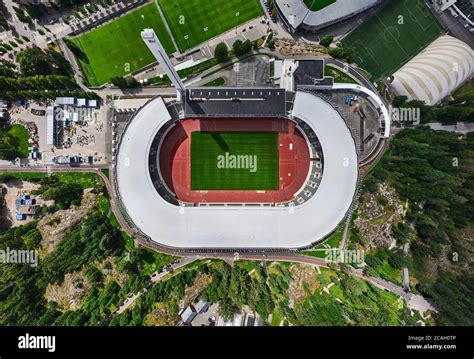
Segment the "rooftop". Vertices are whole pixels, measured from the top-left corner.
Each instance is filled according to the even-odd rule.
[[[318,190],[310,199],[303,204],[294,208],[253,206],[236,208],[231,206],[180,207],[169,203],[158,194],[151,180],[147,161],[149,148],[160,128],[171,119],[162,98],[156,98],[143,107],[135,116],[123,136],[117,159],[117,180],[121,199],[131,220],[147,235],[154,241],[166,246],[182,248],[298,248],[305,247],[329,235],[344,218],[352,203],[358,179],[358,160],[354,141],[348,128],[338,113],[326,101],[307,93],[297,92],[292,115],[306,122],[316,134],[320,141],[325,160],[325,171]]]
[[[188,90],[185,101],[185,110],[186,116],[197,116],[201,115],[208,116],[211,114],[215,116],[223,116],[238,115],[242,116],[259,115],[277,116],[286,114],[286,92],[280,89],[258,88],[234,88],[230,89],[220,88],[197,88]]]

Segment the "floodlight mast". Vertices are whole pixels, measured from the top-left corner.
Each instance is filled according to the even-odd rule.
[[[181,101],[185,94],[186,89],[184,84],[180,78],[169,58],[160,41],[156,35],[153,29],[149,28],[142,30],[141,35],[143,40],[158,62],[164,70],[175,87],[177,91],[177,100]]]

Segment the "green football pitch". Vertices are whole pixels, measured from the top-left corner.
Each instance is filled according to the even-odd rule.
[[[317,11],[322,9],[336,2],[338,0],[304,0],[305,5],[312,11]]]
[[[372,80],[376,80],[382,76],[387,76],[392,74],[441,34],[442,28],[425,4],[423,0],[389,0],[383,8],[366,22],[361,25],[342,41],[344,46],[355,49],[355,61],[372,75]]]
[[[223,33],[243,23],[263,15],[263,11],[258,0],[157,0],[160,6],[171,30],[175,40],[182,52]]]
[[[158,12],[156,4],[152,3],[93,30],[88,32],[72,41],[81,48],[85,56],[78,57],[80,64],[90,84],[96,86],[109,82],[110,78],[118,76],[123,76],[155,61],[153,56],[143,41],[140,34],[144,28],[153,28],[163,44],[166,51],[171,54],[176,51],[172,41]]]
[[[192,132],[191,137],[191,190],[279,190],[279,151],[278,142],[279,134],[275,132]]]

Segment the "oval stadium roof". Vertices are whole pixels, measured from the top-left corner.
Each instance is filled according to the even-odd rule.
[[[227,206],[181,207],[170,204],[157,193],[151,179],[148,166],[148,156],[151,144],[158,130],[169,120],[170,116],[162,99],[156,98],[143,107],[135,116],[122,137],[116,164],[116,175],[120,199],[128,215],[137,227],[154,241],[166,246],[178,248],[298,248],[305,247],[331,234],[345,217],[354,199],[358,180],[358,160],[355,143],[348,128],[338,112],[323,100],[311,94],[298,92],[294,101],[293,115],[307,123],[314,130],[320,142],[325,161],[325,168],[319,188],[313,197],[303,204],[294,208],[282,207],[243,207]]]
[[[287,23],[295,30],[301,25],[316,29],[328,26],[341,20],[355,15],[360,12],[364,11],[377,4],[380,0],[339,0],[317,11],[311,11],[307,6],[303,0],[276,0],[276,4],[280,10],[280,14],[284,17]]]

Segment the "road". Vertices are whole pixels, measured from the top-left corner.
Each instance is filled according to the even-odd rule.
[[[335,59],[331,57],[327,57],[326,59],[325,57],[326,64],[330,64],[335,66],[339,68],[343,71],[350,74],[350,75],[358,80],[360,84],[371,90],[376,93],[378,93],[378,91],[374,84],[353,67],[337,59]]]
[[[155,283],[161,280],[168,274],[197,260],[198,258],[196,255],[191,257],[184,257],[180,258],[177,262],[172,264],[169,270],[161,272],[156,271],[150,275],[150,279],[151,283]],[[132,306],[132,305],[141,295],[147,291],[147,287],[145,287],[128,297],[120,307],[116,310],[114,314],[120,314]]]
[[[438,20],[446,31],[451,35],[468,44],[472,48],[474,48],[474,34],[470,33],[468,29],[464,28],[463,24],[461,22],[461,16],[455,18],[451,15],[449,10],[444,11],[443,13],[439,13],[430,6],[430,8],[433,14]]]
[[[76,82],[83,91],[89,91],[89,89],[83,84],[82,73],[81,69],[80,69],[76,59],[75,57],[70,50],[65,44],[63,39],[62,38],[57,41],[60,47],[60,48],[66,59],[69,63],[71,65],[74,76],[74,78]]]
[[[344,228],[343,236],[340,244],[339,249],[342,251],[346,249],[349,232],[350,227],[352,220],[352,210],[351,212],[347,214],[346,222]]]
[[[106,186],[110,199],[111,209],[118,221],[123,231],[124,231],[137,242],[147,248],[170,255],[181,257],[179,261],[172,266],[173,270],[180,268],[198,259],[210,258],[223,260],[228,262],[232,262],[237,259],[242,260],[262,261],[273,262],[273,261],[299,263],[308,265],[329,268],[330,262],[320,258],[299,255],[293,252],[270,253],[260,253],[256,254],[246,253],[232,253],[224,252],[204,253],[192,253],[170,248],[161,247],[155,243],[155,245],[143,238],[134,230],[129,227],[117,205],[116,196],[115,191],[108,178],[100,169],[104,167],[99,166],[74,168],[66,167],[11,167],[0,167],[0,172],[43,172],[47,173],[66,172],[71,172],[94,173],[102,178]],[[360,278],[370,282],[378,287],[396,294],[406,299],[409,304],[412,300],[420,308],[430,309],[435,310],[427,300],[420,296],[413,298],[411,293],[408,293],[401,288],[383,279],[364,275],[362,271],[353,269],[351,273]],[[127,308],[138,298],[141,293],[139,292],[121,306],[123,312]],[[163,276],[158,273],[154,275],[155,279],[153,281],[161,280]]]
[[[172,87],[146,87],[134,89],[121,89],[109,86],[99,90],[95,90],[96,93],[103,98],[109,96],[117,98],[124,97],[132,96],[139,97],[157,97],[155,96],[169,97],[176,96],[176,90]]]

